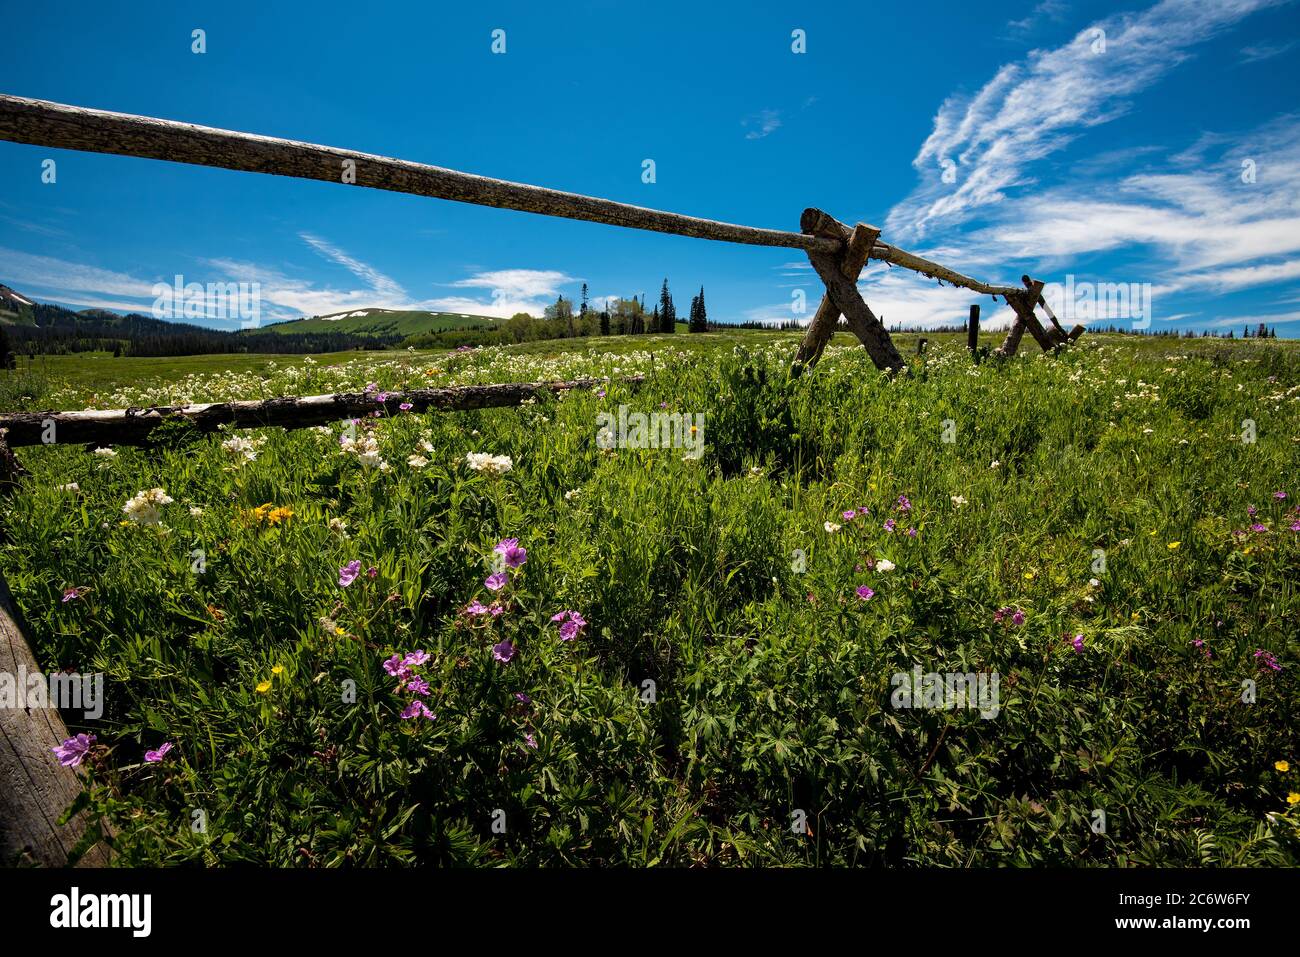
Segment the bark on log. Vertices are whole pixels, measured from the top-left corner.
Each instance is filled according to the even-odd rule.
[[[58,103],[0,94],[0,139],[51,147],[123,155],[340,183],[346,168],[355,174],[354,185],[487,206],[743,244],[798,248],[836,254],[840,246],[823,238],[798,233],[736,225],[508,181],[356,151],[148,117],[77,107]]]
[[[12,413],[0,415],[0,429],[7,429],[9,446],[41,445],[46,423],[53,421],[55,442],[147,446],[156,444],[150,436],[163,423],[186,423],[201,433],[216,432],[222,425],[243,428],[271,427],[298,428],[365,416],[377,411],[401,415],[400,404],[411,403],[413,412],[454,411],[513,406],[548,393],[590,388],[607,383],[605,379],[591,378],[567,381],[463,386],[387,393],[383,403],[363,392],[261,400],[112,410]],[[619,380],[635,384],[645,381],[641,375]]]
[[[83,784],[75,769],[61,766],[51,749],[69,737],[66,726],[56,708],[0,707],[0,866],[8,867],[17,864],[66,867],[71,853],[86,830],[84,812],[60,827],[58,820],[82,791]],[[21,617],[13,602],[4,575],[0,573],[0,673],[11,675],[16,682],[19,675],[44,677],[26,639]],[[101,841],[89,849],[78,862],[82,866],[106,866],[110,860],[109,850]]]

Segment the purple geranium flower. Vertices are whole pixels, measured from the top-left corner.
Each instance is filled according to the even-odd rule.
[[[401,713],[400,717],[405,720],[421,717],[431,720],[436,720],[436,716],[427,706],[423,701],[416,699],[411,702]]]
[[[512,660],[516,653],[516,649],[511,640],[507,639],[493,646],[493,656],[495,660],[504,663],[508,663]]]
[[[579,612],[570,610],[564,610],[552,616],[551,621],[559,624],[559,632],[561,640],[566,642],[571,641],[579,637],[587,622]]]
[[[413,404],[409,402],[404,402],[398,405],[401,411],[409,411],[413,408]]]
[[[1076,653],[1082,652],[1084,645],[1084,634],[1076,634],[1071,641],[1071,645]]]
[[[534,735],[530,733],[524,733],[524,742],[529,748],[536,749],[538,746],[537,741]]]
[[[514,697],[523,704],[530,704],[532,700],[529,695],[523,692],[515,692]]]
[[[841,517],[846,521],[850,521],[855,518],[857,514],[855,510],[851,509],[843,512]]]
[[[425,696],[429,694],[430,688],[428,684],[424,679],[417,676],[407,677],[404,683],[406,690],[418,695]]]
[[[392,676],[402,678],[409,674],[409,669],[401,656],[395,653],[388,659],[383,664],[385,671]]]
[[[1262,664],[1275,671],[1281,671],[1282,667],[1273,653],[1265,650],[1257,650],[1254,654],[1255,658],[1260,659]]]
[[[865,601],[874,597],[875,593],[870,587],[864,585],[856,588],[855,591],[858,598]]]
[[[508,572],[502,571],[488,576],[485,580],[485,586],[490,590],[495,592],[505,587],[509,580]]]
[[[78,587],[71,587],[64,590],[61,602],[66,603],[72,600],[80,598],[83,590]]]
[[[157,750],[147,750],[143,759],[148,763],[157,763],[161,762],[174,746],[172,742],[164,742]]]
[[[501,540],[494,548],[495,553],[501,555],[507,568],[516,569],[527,562],[527,550],[519,546],[517,537]]]
[[[58,757],[60,764],[66,767],[75,767],[80,765],[96,740],[96,735],[81,733],[66,739],[59,745],[50,750]]]
[[[413,666],[421,665],[427,662],[431,656],[423,650],[418,650],[413,652],[408,653],[403,660],[406,665]]]
[[[486,614],[490,611],[486,606],[484,606],[478,599],[474,599],[464,610],[466,614],[476,616]]]
[[[895,519],[891,518],[886,520],[883,526],[884,530],[888,532],[892,532],[896,529],[896,524]]]
[[[360,573],[361,565],[360,560],[353,560],[340,568],[338,583],[341,587],[347,587],[354,582]]]
[[[912,506],[906,495],[900,495],[898,498],[896,509],[901,512],[910,512]]]

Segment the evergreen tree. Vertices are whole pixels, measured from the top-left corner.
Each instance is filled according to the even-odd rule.
[[[699,295],[693,299],[689,324],[688,328],[691,333],[707,332],[707,314],[705,304],[703,287],[701,286]]]
[[[600,336],[606,336],[610,335],[610,316],[607,308],[600,313]]]
[[[581,294],[580,315],[584,320],[589,310],[588,299],[589,299],[587,283],[583,282],[581,289]]]
[[[655,327],[655,331],[670,333],[675,332],[676,318],[675,308],[669,291],[668,282],[665,277],[661,291],[660,304],[657,310],[659,317],[659,321]]]

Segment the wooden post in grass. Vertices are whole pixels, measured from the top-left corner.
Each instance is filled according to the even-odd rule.
[[[1042,297],[1043,282],[1031,279],[1026,275],[1023,280],[1027,288],[1007,293],[1004,297],[1015,313],[1016,317],[1002,345],[997,351],[1000,356],[1014,356],[1027,329],[1045,352],[1055,351],[1065,340],[1064,331],[1060,342],[1048,333],[1033,312]]]
[[[925,353],[928,340],[923,337],[918,339],[916,350],[917,356],[921,356]]]
[[[85,835],[86,823],[83,813],[60,825],[60,818],[80,795],[84,786],[75,769],[62,766],[51,750],[68,738],[68,731],[57,709],[47,701],[46,707],[28,707],[27,690],[31,681],[48,683],[26,637],[26,629],[4,577],[0,571],[0,675],[9,685],[16,700],[0,702],[0,867],[25,866],[63,867],[69,864],[71,854]],[[0,495],[9,490],[25,471],[12,453],[0,429]],[[76,861],[79,865],[102,866],[109,864],[108,847],[98,841]]]
[[[967,330],[967,336],[968,348],[975,362],[978,363],[979,359],[978,350],[978,328],[980,312],[980,306],[974,303],[970,308]]]

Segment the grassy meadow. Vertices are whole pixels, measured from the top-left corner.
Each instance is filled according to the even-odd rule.
[[[30,474],[0,505],[0,560],[44,668],[106,674],[107,711],[95,722],[68,713],[69,730],[96,736],[85,760],[92,810],[111,824],[121,864],[385,865],[876,866],[1295,866],[1300,860],[1300,347],[1293,343],[1088,336],[1061,356],[1043,357],[1029,340],[1014,360],[973,365],[958,336],[933,335],[924,361],[901,335],[911,372],[890,382],[841,336],[812,373],[789,379],[794,336],[742,332],[549,342],[455,353],[351,353],[317,357],[51,358],[0,375],[4,409],[97,408],[415,386],[609,376],[608,386],[509,409],[371,418],[317,429],[248,431],[111,454],[58,445],[18,450]],[[701,458],[677,448],[602,448],[596,416],[631,411],[704,414]],[[898,706],[898,677],[915,673],[997,675],[996,708]]]

